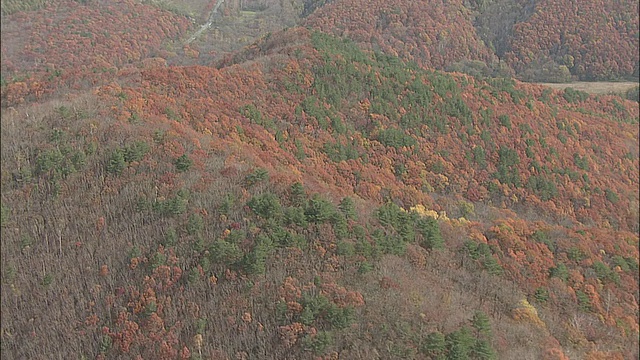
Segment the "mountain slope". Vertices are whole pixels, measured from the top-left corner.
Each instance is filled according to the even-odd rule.
[[[538,1],[535,6],[535,12],[525,21],[514,25],[509,47],[505,54],[505,59],[516,72],[524,75],[527,69],[546,66],[550,63],[566,66],[577,78],[587,80],[597,80],[618,79],[628,77],[638,77],[638,65],[639,61],[638,48],[638,38],[639,16],[638,3],[634,1],[611,2],[598,0],[575,2],[563,0]]]
[[[133,1],[112,2],[106,1],[91,1],[57,0],[43,3],[43,8],[27,12],[19,12],[2,17],[2,52],[1,77],[3,106],[11,106],[35,99],[43,99],[55,92],[85,90],[97,85],[122,70],[135,67],[166,65],[167,61],[179,56],[173,49],[173,41],[184,35],[191,25],[186,17],[177,15],[153,6]]]
[[[439,354],[497,354],[500,358],[632,357],[637,355],[638,229],[638,108],[615,96],[594,97],[570,90],[559,92],[502,79],[485,81],[471,77],[428,71],[391,56],[360,51],[352,42],[297,27],[271,36],[222,62],[218,67],[172,67],[128,68],[101,80],[97,88],[60,98],[54,91],[42,101],[2,108],[2,309],[2,354],[19,358],[81,357],[230,358],[428,358]]]
[[[464,7],[461,1],[432,1],[428,2],[394,1],[338,1],[331,2],[316,10],[303,24],[311,28],[341,36],[348,37],[364,47],[382,51],[387,54],[401,57],[425,66],[442,69],[452,62],[463,60],[480,60],[490,64],[495,60],[491,53],[479,39],[473,26],[470,11]]]
[[[551,0],[506,0],[413,2],[403,0],[367,2],[357,0],[276,2],[272,1],[226,1],[221,7],[213,28],[185,47],[191,22],[205,22],[216,1],[131,1],[119,2],[62,0],[17,2],[3,1],[3,57],[2,80],[33,78],[36,73],[46,73],[46,77],[67,80],[83,70],[85,78],[96,72],[112,71],[127,65],[139,65],[142,58],[154,57],[146,62],[168,62],[172,64],[209,64],[264,35],[298,23],[319,30],[350,38],[363,47],[403,58],[428,67],[485,76],[516,75],[520,80],[540,82],[569,82],[573,80],[638,80],[638,4],[628,0],[619,2]],[[51,66],[65,64],[66,75]],[[184,13],[202,13],[188,19]],[[41,86],[47,81],[33,79]],[[44,91],[36,85],[34,91]]]
[[[420,2],[399,0],[395,1],[381,1],[335,0],[317,9],[303,22],[306,26],[350,38],[365,47],[378,50],[434,68],[479,73],[507,73],[506,67],[511,68],[518,77],[527,81],[569,82],[572,78],[591,81],[600,80],[638,79],[638,3],[632,1],[612,2],[593,0],[578,2],[566,0],[513,1],[509,0],[469,1],[440,1]]]

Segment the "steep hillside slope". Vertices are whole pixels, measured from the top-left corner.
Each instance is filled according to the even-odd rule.
[[[494,51],[497,56],[503,59],[505,52],[509,49],[509,44],[513,34],[513,29],[514,25],[527,20],[533,13],[538,2],[537,0],[470,0],[463,3],[472,11],[474,25],[478,34],[488,47]]]
[[[185,47],[186,32],[194,23],[205,24],[217,0],[181,1],[129,0],[116,3],[100,0],[84,1],[70,0],[24,1],[3,0],[2,5],[3,58],[2,79],[32,77],[37,73],[48,71],[47,77],[69,77],[51,66],[64,64],[67,70],[102,72],[129,65],[139,65],[142,58],[154,57],[152,61],[184,65],[209,64],[263,36],[297,24],[352,39],[361,46],[412,61],[426,67],[484,76],[516,75],[521,80],[533,82],[557,82],[638,79],[638,34],[639,14],[637,2],[629,0],[615,2],[598,0],[577,1],[563,0],[461,0],[417,2],[404,0],[380,1],[343,0],[323,1],[228,0],[223,3],[213,25]]]
[[[471,12],[463,6],[462,1],[408,1],[402,0],[390,1],[335,0],[316,10],[305,20],[304,25],[329,33],[350,38],[365,48],[380,50],[387,54],[401,57],[428,67],[443,69],[452,62],[464,60],[479,60],[491,64],[495,59],[476,34],[472,21]]]
[[[638,77],[639,50],[639,3],[631,0],[617,2],[597,0],[582,1],[556,0],[543,0],[536,3],[534,13],[524,21],[514,25],[508,49],[505,53],[505,59],[513,69],[527,78],[534,78],[543,67],[566,66],[572,74],[583,80],[603,80]]]
[[[51,1],[45,8],[36,11],[16,13],[2,22],[3,41],[2,46],[2,70],[5,77],[11,76],[13,72],[35,72],[46,71],[51,73],[57,70],[79,68],[102,72],[121,67],[127,64],[138,64],[142,59],[167,54],[162,52],[163,42],[184,33],[190,24],[185,17],[177,16],[167,11],[162,11],[155,7],[130,1],[116,3],[104,1],[81,2],[70,0]]]
[[[421,2],[400,0],[385,1],[335,0],[315,10],[304,23],[312,28],[348,37],[367,48],[379,50],[392,55],[396,55],[429,67],[489,75],[496,72],[506,73],[497,59],[504,60],[519,78],[529,81],[568,82],[573,78],[584,80],[615,80],[638,77],[638,28],[639,20],[638,3],[630,0],[616,2],[597,0],[580,1],[562,0],[541,0],[435,1]]]
[[[152,6],[133,1],[95,1],[83,2],[71,0],[44,1],[42,9],[26,12],[19,12],[3,17],[1,54],[2,62],[0,68],[3,106],[12,106],[30,100],[44,98],[53,93],[63,91],[71,92],[95,86],[122,70],[135,67],[166,65],[168,60],[178,57],[171,43],[183,35],[191,25],[187,18]]]
[[[487,81],[424,70],[397,57],[360,51],[352,42],[296,27],[271,36],[220,63],[220,67],[130,67],[103,79],[90,91],[61,95],[53,91],[37,104],[28,93],[23,103],[2,108],[2,355],[14,358],[242,358],[322,358],[386,359],[470,356],[476,358],[632,358],[638,355],[638,106],[614,96],[596,97],[572,90],[560,92],[503,79]]]

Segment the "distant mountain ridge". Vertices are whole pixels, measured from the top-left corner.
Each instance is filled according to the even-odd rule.
[[[381,51],[432,68],[485,76],[515,76],[521,80],[537,82],[567,82],[573,80],[638,80],[639,10],[637,2],[630,0],[615,2],[599,0],[574,1],[570,0],[459,0],[418,2],[402,0],[382,1],[343,0],[327,1],[293,1],[284,9],[283,4],[265,0],[246,2],[231,1],[221,7],[224,45],[209,44],[222,39],[202,39],[179,51],[182,43],[160,49],[154,43],[152,52],[170,62],[193,64],[195,59],[202,64],[207,63],[207,56],[221,57],[233,49],[232,42],[246,44],[248,34],[260,34],[253,31],[238,31],[237,26],[274,31],[263,22],[274,21],[269,11],[286,11],[281,26],[289,26],[297,22],[308,27],[352,39],[365,48]],[[82,12],[85,18],[91,13],[110,6],[107,2],[64,0],[17,2],[6,0],[3,4],[3,15],[7,20],[2,31],[12,34],[5,49],[19,40],[16,50],[24,55],[10,56],[11,64],[3,66],[4,77],[15,71],[34,70],[33,64],[12,64],[28,53],[37,60],[58,57],[49,46],[70,34],[54,36],[49,42],[39,38],[21,39],[34,33],[20,30],[20,24],[28,24],[19,11],[32,9],[31,16],[39,16],[43,7],[50,7],[46,12]],[[175,12],[165,14],[179,30],[169,29],[173,24],[162,22],[156,25],[172,35],[183,34],[190,21],[183,16],[180,8],[198,9],[208,12],[215,2],[203,1],[183,4],[185,0],[171,0],[163,3],[130,1],[127,6],[135,6],[140,13],[151,12],[156,5]],[[76,28],[75,34],[87,38],[74,41],[90,42],[91,36],[102,41],[115,41],[91,23],[81,22],[72,25],[36,24],[39,35]],[[112,48],[132,46],[130,61],[138,61],[135,48],[157,36],[156,31],[144,39],[137,39],[137,44],[112,44]],[[38,43],[34,51],[26,43]],[[112,58],[105,56],[103,60],[110,64]],[[119,66],[125,64],[116,57]],[[58,18],[54,21],[69,21]]]
[[[465,1],[460,0],[427,2],[336,0],[316,10],[305,22],[308,26],[350,38],[368,48],[378,49],[434,68],[445,69],[455,62],[480,60],[494,70],[501,70],[498,59],[504,61],[519,77],[528,81],[565,82],[573,78],[583,80],[604,80],[638,78],[638,4],[634,1],[611,2],[599,0],[577,1],[568,0],[515,1],[507,0]]]

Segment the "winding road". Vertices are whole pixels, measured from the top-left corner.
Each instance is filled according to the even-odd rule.
[[[217,0],[217,2],[211,12],[208,19],[207,23],[203,24],[185,43],[185,44],[189,44],[193,41],[205,31],[210,28],[213,23],[214,19],[215,14],[216,15],[219,8],[224,2],[226,0]]]

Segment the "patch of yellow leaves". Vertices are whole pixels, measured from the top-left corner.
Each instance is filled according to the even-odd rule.
[[[443,220],[447,221],[451,220],[447,217],[446,211],[440,211],[440,213],[437,212],[433,210],[427,209],[424,205],[420,204],[410,208],[410,211],[414,212],[421,216],[422,217],[431,217],[437,220]]]
[[[518,304],[512,311],[512,316],[514,320],[525,322],[528,322],[541,327],[545,327],[544,322],[539,318],[537,310],[534,306],[529,303],[526,299],[522,299]]]

